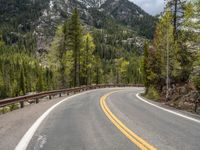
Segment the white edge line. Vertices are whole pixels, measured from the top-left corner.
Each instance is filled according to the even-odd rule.
[[[190,117],[176,112],[165,108],[161,107],[146,100],[139,96],[140,93],[137,93],[136,96],[137,98],[146,103],[160,109],[173,114],[181,117],[195,122],[200,123],[200,120],[193,118]]]
[[[83,93],[81,93],[74,95],[71,96],[66,98],[59,102],[55,104],[51,107],[38,118],[34,123],[28,130],[22,138],[18,144],[15,148],[15,150],[26,150],[26,149],[28,146],[33,136],[37,129],[45,118],[49,115],[49,113],[53,110],[59,105],[64,102],[74,97],[86,94],[92,91],[95,91],[100,89],[95,89],[97,90],[93,90],[87,91]],[[111,87],[110,89],[112,89]]]

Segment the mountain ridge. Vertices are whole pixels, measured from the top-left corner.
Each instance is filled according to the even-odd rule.
[[[127,0],[33,0],[35,1],[27,0],[20,0],[20,2],[17,1],[12,3],[12,1],[8,0],[2,0],[2,4],[0,7],[2,7],[5,13],[0,13],[0,22],[6,22],[10,24],[14,24],[14,27],[8,27],[10,32],[19,32],[19,31],[24,33],[28,32],[32,32],[36,35],[37,39],[37,44],[38,50],[42,51],[49,48],[47,47],[51,41],[56,29],[58,25],[63,23],[71,14],[74,8],[77,7],[79,11],[82,22],[87,25],[93,27],[101,29],[101,28],[105,29],[109,26],[107,22],[118,25],[123,26],[126,28],[130,28],[138,33],[138,35],[147,37],[152,39],[155,22],[155,18],[150,15],[143,10],[138,6],[131,2]],[[0,28],[6,28],[3,24]],[[35,15],[32,14],[35,13]]]

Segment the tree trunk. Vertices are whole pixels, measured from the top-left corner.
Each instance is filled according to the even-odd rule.
[[[173,17],[174,15],[173,20],[174,31],[173,32],[174,36],[174,40],[177,40],[178,36],[177,38],[178,35],[177,32],[177,21],[178,17],[177,19],[178,11],[178,0],[174,0],[174,12]]]

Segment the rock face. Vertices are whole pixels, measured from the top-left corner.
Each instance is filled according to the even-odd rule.
[[[78,1],[84,5],[88,8],[92,8],[90,7],[94,8],[97,8],[102,7],[100,6],[106,2],[106,0],[76,0]]]
[[[170,98],[168,102],[166,103],[169,105],[177,108],[186,110],[199,113],[200,115],[200,92],[196,91],[194,87],[193,86],[189,84],[184,84],[186,85],[172,85],[172,87],[169,91]],[[164,87],[162,91],[162,97],[164,97],[166,92],[166,88]]]

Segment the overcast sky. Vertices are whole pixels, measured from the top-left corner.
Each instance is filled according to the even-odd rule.
[[[147,12],[152,15],[154,15],[159,14],[162,10],[163,12],[164,6],[164,0],[129,0],[131,1],[138,5],[139,6]]]

